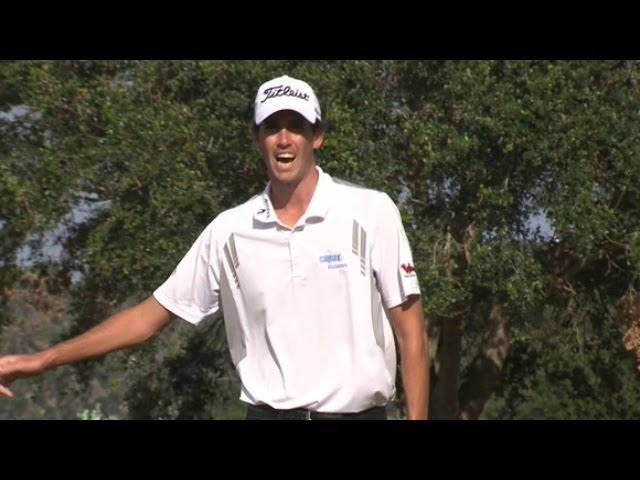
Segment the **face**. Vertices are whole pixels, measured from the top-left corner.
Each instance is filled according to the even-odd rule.
[[[319,131],[314,135],[312,125],[302,116],[296,112],[288,110],[284,110],[275,113],[266,118],[258,127],[257,131],[253,135],[254,146],[261,152],[271,180],[289,185],[296,185],[310,173],[315,165],[314,150],[321,146],[323,139],[323,132]]]

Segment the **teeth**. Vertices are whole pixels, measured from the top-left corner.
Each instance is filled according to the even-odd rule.
[[[276,159],[279,161],[288,162],[288,161],[292,161],[295,157],[295,156],[296,155],[287,153],[288,154],[282,154],[276,155]]]

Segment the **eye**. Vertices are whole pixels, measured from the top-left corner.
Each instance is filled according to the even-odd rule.
[[[263,129],[264,127],[265,132],[272,133],[278,130],[278,126],[276,122],[272,120],[266,120],[263,124]]]
[[[288,128],[291,132],[296,133],[298,134],[303,133],[305,125],[304,121],[300,120],[296,120],[292,122],[291,122]]]

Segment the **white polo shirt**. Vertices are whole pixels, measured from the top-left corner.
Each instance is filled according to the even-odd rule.
[[[323,412],[355,412],[389,403],[395,392],[396,355],[393,333],[384,310],[403,303],[409,295],[420,293],[411,252],[398,210],[387,194],[334,180],[318,167],[319,181],[307,210],[294,227],[289,228],[278,221],[269,197],[269,183],[263,193],[236,207],[221,213],[203,231],[169,278],[154,293],[155,298],[170,311],[193,324],[222,307],[231,356],[242,383],[241,400],[251,404],[266,404],[279,409],[303,408]]]

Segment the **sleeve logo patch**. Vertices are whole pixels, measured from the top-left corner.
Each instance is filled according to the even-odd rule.
[[[409,274],[416,271],[412,264],[403,264],[400,266],[405,272],[405,273]]]

